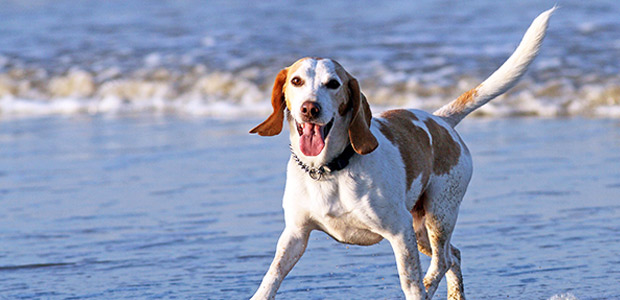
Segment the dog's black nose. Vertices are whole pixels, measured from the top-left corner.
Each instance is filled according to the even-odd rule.
[[[319,115],[320,111],[320,107],[318,103],[311,101],[307,101],[302,104],[301,109],[301,115],[309,120],[315,118]]]

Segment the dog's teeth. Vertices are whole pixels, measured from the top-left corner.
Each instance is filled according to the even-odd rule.
[[[296,125],[298,133],[301,136],[303,133],[303,129],[301,125],[302,124],[300,124],[296,122]]]

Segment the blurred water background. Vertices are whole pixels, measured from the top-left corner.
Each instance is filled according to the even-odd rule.
[[[269,94],[273,79],[278,70],[305,56],[317,56],[335,58],[361,81],[363,90],[375,106],[405,106],[433,109],[476,85],[500,65],[514,49],[531,21],[539,13],[557,3],[561,8],[552,19],[549,33],[542,52],[523,81],[502,99],[484,107],[479,113],[497,116],[520,115],[561,116],[620,116],[620,21],[620,4],[614,0],[581,1],[577,0],[551,1],[528,0],[509,2],[479,1],[397,1],[386,3],[371,1],[323,1],[291,4],[285,1],[267,1],[252,3],[241,1],[80,1],[2,1],[0,10],[0,116],[112,112],[169,112],[207,116],[231,116],[264,115],[269,109]]]

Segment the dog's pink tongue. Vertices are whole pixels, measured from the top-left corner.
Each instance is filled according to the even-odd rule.
[[[303,133],[300,139],[300,147],[303,154],[307,156],[316,156],[320,154],[324,146],[324,140],[321,131],[321,126],[315,124],[309,123],[303,123]]]

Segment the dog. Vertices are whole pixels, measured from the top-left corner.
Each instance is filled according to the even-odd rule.
[[[401,287],[407,299],[431,299],[444,275],[447,281],[448,299],[465,299],[460,252],[450,241],[455,226],[460,205],[472,175],[472,159],[467,147],[454,128],[467,115],[516,84],[538,53],[555,7],[542,13],[533,21],[516,50],[499,69],[479,85],[431,114],[420,110],[392,109],[374,117],[356,79],[334,60],[321,58],[303,58],[278,73],[273,86],[271,101],[273,111],[267,119],[249,132],[265,136],[273,136],[281,133],[285,119],[289,127],[291,155],[287,168],[287,177],[283,199],[285,227],[278,241],[274,259],[252,299],[274,299],[281,282],[305,251],[311,230],[323,231],[339,242],[360,245],[373,245],[384,239],[388,240],[394,251]],[[430,266],[422,278],[418,251],[431,257]]]

